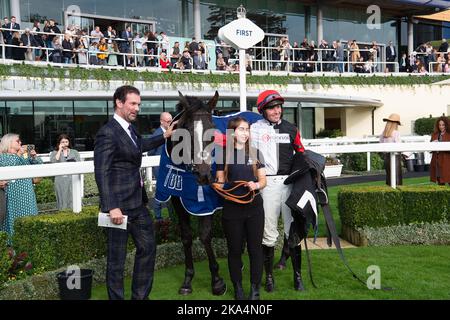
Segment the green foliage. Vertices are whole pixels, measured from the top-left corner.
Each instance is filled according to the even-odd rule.
[[[316,138],[327,138],[325,137],[333,138],[340,137],[344,135],[342,131],[339,129],[322,129],[316,134]]]
[[[354,228],[366,226],[377,227],[404,223],[402,213],[403,208],[402,203],[401,192],[384,185],[383,187],[343,187],[338,194],[338,202],[339,212],[342,224]]]
[[[97,227],[98,211],[97,205],[90,207],[83,207],[82,213],[76,214],[68,211],[64,211],[54,214],[31,216],[17,219],[15,223],[15,232],[13,240],[14,247],[29,254],[35,268],[39,272],[56,269],[70,264],[84,262],[105,255],[107,243],[105,229]],[[180,231],[176,216],[172,218],[154,222],[156,243],[160,244],[180,241]],[[221,223],[221,211],[213,215],[213,238],[224,238]],[[194,239],[199,237],[200,218],[191,217],[192,234]],[[134,247],[133,242],[130,236],[128,246],[130,250]]]
[[[14,246],[19,252],[24,251],[28,253],[36,269],[40,271],[47,270],[51,270],[74,263],[86,261],[104,255],[106,251],[106,236],[103,230],[97,226],[98,207],[84,207],[81,213],[77,214],[70,212],[61,212],[57,214],[31,216],[17,219],[15,223],[15,233],[13,239]]]
[[[415,120],[414,128],[414,132],[419,135],[430,135],[433,133],[435,124],[438,118],[434,118],[430,117],[428,118],[420,118]]]
[[[373,187],[345,187],[340,190],[338,194],[338,200],[339,212],[342,224],[355,229],[366,227],[370,227],[374,228],[415,223],[443,221],[443,219],[450,220],[450,189],[440,186],[430,185],[417,187],[409,186],[399,186],[398,189],[393,189],[387,186]]]
[[[0,289],[4,284],[10,280],[15,280],[22,279],[31,274],[33,266],[31,262],[27,253],[23,252],[18,253],[11,247],[7,245],[8,235],[4,232],[0,232]]]
[[[361,231],[370,246],[383,246],[406,245],[423,245],[450,244],[450,224],[445,219],[441,222],[431,223],[427,222],[423,223],[413,223],[406,225],[390,226],[378,228],[364,227]]]
[[[107,67],[103,68],[87,69],[79,67],[73,68],[56,67],[51,65],[44,67],[23,64],[7,65],[2,64],[0,67],[0,77],[4,78],[12,76],[22,76],[28,78],[34,77],[42,79],[41,85],[43,89],[48,85],[48,81],[43,81],[50,78],[62,80],[70,80],[73,85],[74,80],[96,80],[107,89],[112,81],[120,80],[126,83],[131,84],[136,81],[168,83],[174,88],[180,83],[189,83],[192,85],[201,85],[201,83],[208,83],[216,87],[224,83],[239,84],[239,75],[231,73],[227,74],[221,74],[203,73],[199,74],[187,72],[139,72],[132,70],[125,69],[121,70],[109,70]],[[375,75],[369,76],[357,76],[347,77],[322,75],[324,76],[300,76],[296,75],[282,76],[262,75],[264,76],[249,75],[246,82],[250,85],[268,84],[285,86],[289,84],[314,85],[318,85],[326,87],[333,85],[353,85],[357,86],[380,85],[411,85],[430,84],[449,79],[449,76],[431,76],[427,75],[415,76],[410,75],[405,77],[388,76],[388,77]],[[81,87],[86,84],[80,83]]]
[[[367,171],[367,153],[351,153],[349,154],[342,154],[338,157],[343,165],[344,165],[343,170],[352,171]],[[381,156],[377,153],[371,152],[371,170],[382,170],[384,167],[384,161]]]
[[[56,202],[56,195],[54,189],[54,183],[52,178],[45,178],[41,180],[41,182],[35,185],[35,191],[37,202],[38,203],[40,204],[45,203],[51,203]]]
[[[0,286],[5,282],[8,280],[8,275],[9,275],[8,271],[10,267],[7,242],[8,238],[8,234],[4,232],[0,232]]]
[[[87,197],[98,196],[99,194],[98,188],[95,180],[95,176],[94,173],[84,174],[84,196]]]
[[[402,194],[403,206],[404,210],[403,211],[406,223],[425,222],[429,222],[445,220],[450,220],[450,192],[449,188],[438,186],[433,185],[426,188],[417,186],[399,186],[398,188]]]

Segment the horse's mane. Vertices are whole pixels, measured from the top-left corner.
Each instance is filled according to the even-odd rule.
[[[182,122],[187,123],[191,123],[193,119],[193,115],[197,112],[201,110],[208,111],[208,107],[209,106],[204,103],[198,98],[197,97],[185,96],[185,102],[181,101],[176,105],[177,114],[178,114],[184,110],[185,112],[182,117],[184,121]]]

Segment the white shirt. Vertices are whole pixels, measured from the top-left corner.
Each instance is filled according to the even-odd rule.
[[[130,138],[134,145],[135,144],[137,146],[133,139],[132,139],[130,130],[129,129],[130,123],[128,122],[117,114],[115,112],[113,118],[118,122],[125,131]]]

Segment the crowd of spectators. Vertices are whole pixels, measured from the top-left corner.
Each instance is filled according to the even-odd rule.
[[[44,21],[42,29],[40,21],[35,21],[32,29],[26,28],[22,31],[15,17],[5,17],[0,35],[0,45],[9,44],[2,51],[7,59],[34,61],[50,61],[55,63],[100,65],[134,67],[160,67],[164,69],[195,70],[215,69],[225,71],[239,71],[238,51],[221,41],[216,42],[215,50],[209,50],[204,42],[198,41],[195,37],[181,45],[177,40],[172,46],[169,38],[165,32],[132,32],[130,25],[123,32],[118,32],[110,25],[103,32],[98,25],[90,32],[75,25],[70,25],[61,30],[56,21],[52,19]],[[385,50],[375,41],[369,44],[351,40],[346,41],[336,40],[329,43],[322,39],[319,45],[305,37],[301,43],[293,42],[292,46],[287,37],[280,37],[273,46],[264,50],[254,48],[247,51],[245,69],[250,72],[254,67],[253,62],[265,60],[267,70],[299,72],[354,72],[359,73],[392,72],[396,71],[416,73],[439,72],[450,72],[449,47],[447,42],[444,38],[438,51],[429,43],[422,44],[409,56],[402,52],[400,59],[397,55],[397,50],[390,41]],[[215,54],[215,66],[211,64],[210,53]],[[395,69],[398,62],[399,70]]]

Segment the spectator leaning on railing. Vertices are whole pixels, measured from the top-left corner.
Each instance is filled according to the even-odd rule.
[[[4,231],[8,233],[11,239],[14,232],[14,222],[16,218],[32,215],[36,215],[38,212],[36,197],[34,191],[33,183],[31,178],[6,181],[0,184],[6,192],[6,217],[0,227],[0,231]],[[41,159],[37,157],[37,153],[34,149],[30,149],[27,153],[27,158],[23,157],[24,152],[20,138],[18,134],[10,133],[3,136],[0,142],[0,166],[18,166],[43,163]]]

